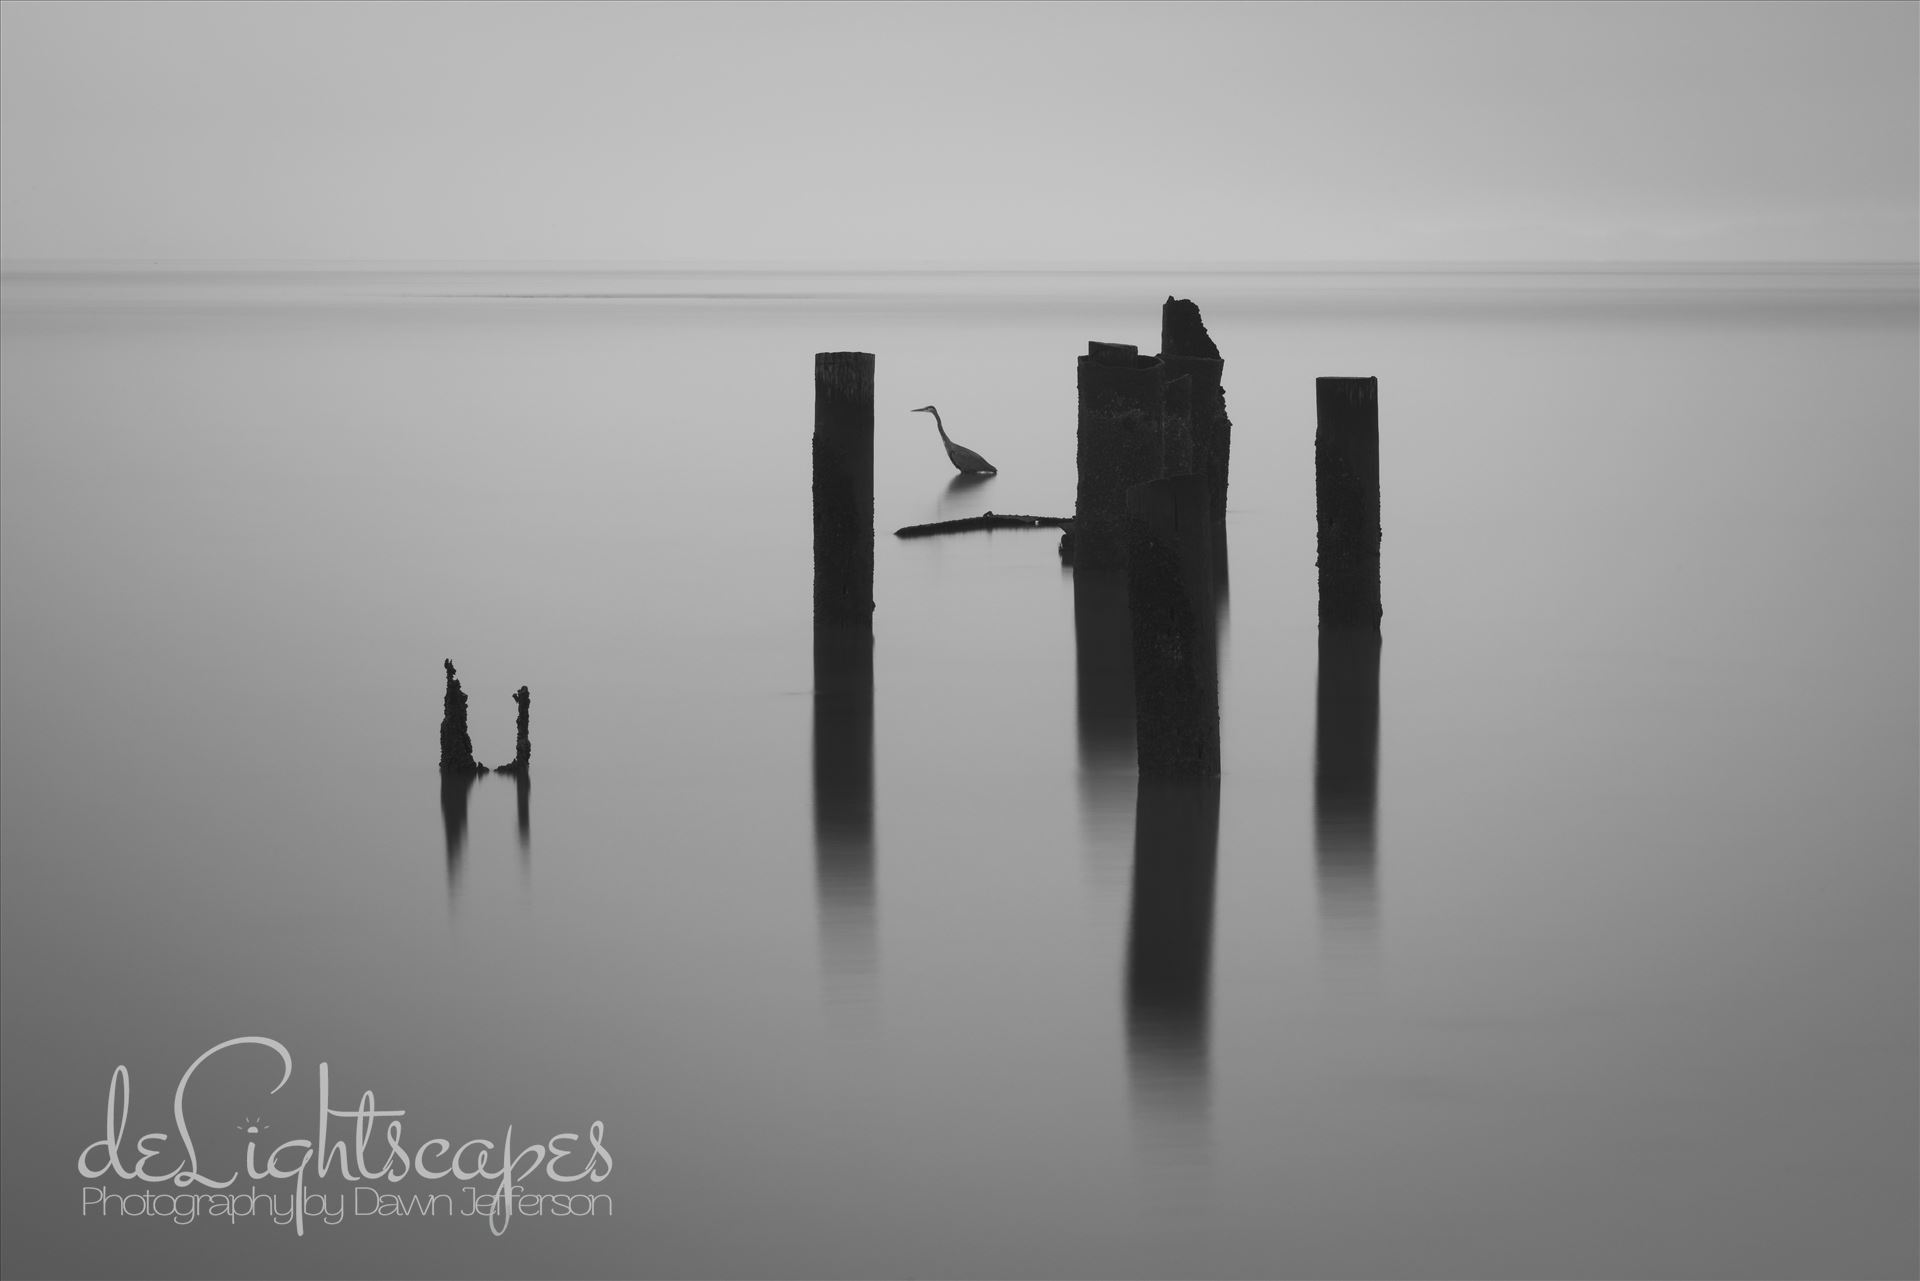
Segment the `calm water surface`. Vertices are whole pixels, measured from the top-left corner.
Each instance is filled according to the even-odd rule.
[[[1918,335],[1911,270],[1887,275],[846,278],[433,275],[9,278],[0,387],[0,832],[4,838],[5,1267],[10,1275],[1913,1276],[1920,1060]],[[1221,644],[1224,777],[1216,792],[1140,791],[1101,589],[1062,570],[1050,531],[896,541],[894,527],[986,511],[1071,514],[1077,355],[1090,338],[1155,347],[1166,293],[1197,299],[1224,354],[1234,453]],[[76,1158],[97,1137],[112,1068],[129,1065],[133,1134],[169,1128],[173,1083],[202,1049],[242,1034],[276,1037],[295,1055],[292,1083],[237,1058],[203,1096],[208,1165],[237,1159],[245,1119],[311,1136],[320,1061],[339,1100],[373,1089],[419,1139],[606,1129],[613,1212],[588,1219],[390,1219],[311,1225],[82,1218]],[[809,451],[813,352],[877,353],[877,581],[867,741],[860,664],[815,663],[810,631]],[[1386,620],[1378,660],[1318,644],[1314,600],[1313,377],[1380,377]],[[531,686],[534,774],[444,795],[435,767],[444,657],[459,665],[482,761],[511,756],[515,687]],[[919,404],[1002,472],[957,485]]]

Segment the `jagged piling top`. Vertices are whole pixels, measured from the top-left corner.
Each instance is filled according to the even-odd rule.
[[[530,693],[528,687],[524,685],[513,693],[512,697],[517,707],[516,730],[516,752],[512,763],[501,772],[525,774],[529,768],[531,754],[529,728]]]
[[[446,685],[443,714],[440,730],[440,768],[442,772],[456,775],[485,773],[486,769],[474,760],[468,726],[467,708],[468,699],[458,680],[451,659],[443,660],[446,676]]]
[[[1208,333],[1198,307],[1194,302],[1169,296],[1163,307],[1161,350],[1163,355],[1191,357],[1219,360],[1222,356]]]
[[[1089,341],[1087,354],[1083,362],[1101,367],[1142,370],[1157,368],[1162,362],[1158,356],[1141,354],[1136,345]]]

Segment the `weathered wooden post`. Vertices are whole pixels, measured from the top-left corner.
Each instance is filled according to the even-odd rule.
[[[1201,469],[1196,466],[1193,436],[1192,376],[1183,374],[1166,380],[1164,391],[1165,398],[1162,454],[1160,476],[1194,474]]]
[[[1163,306],[1161,356],[1168,380],[1184,376],[1191,378],[1191,425],[1194,472],[1207,477],[1214,524],[1225,524],[1229,473],[1231,423],[1225,408],[1222,381],[1224,362],[1193,302],[1169,297]]]
[[[815,428],[812,445],[814,518],[814,675],[812,744],[813,804],[817,891],[826,968],[837,977],[870,973],[875,942],[873,804],[873,595],[874,355],[860,352],[817,353],[815,365]]]
[[[524,685],[511,696],[517,707],[516,726],[516,755],[507,766],[497,767],[494,772],[525,776],[530,766],[529,713],[530,707],[530,691]]]
[[[1127,490],[1128,532],[1128,584],[1135,686],[1137,758],[1141,776],[1214,777],[1220,773],[1216,638],[1211,555],[1213,530],[1206,478],[1188,474],[1136,485]]]
[[[462,775],[475,775],[487,773],[486,767],[475,762],[468,725],[468,698],[456,676],[455,668],[450,659],[443,661],[446,677],[446,683],[440,732],[440,770],[443,774]]]
[[[1380,546],[1381,542],[1377,378],[1323,377],[1317,379],[1316,486],[1318,518],[1319,618],[1322,626],[1379,628],[1382,612],[1380,584]]]
[[[1126,492],[1129,487],[1160,476],[1164,406],[1163,366],[1157,357],[1141,355],[1134,346],[1093,342],[1078,363],[1079,404],[1077,458],[1078,476],[1073,537],[1073,560],[1076,570],[1119,569],[1126,564]]]
[[[871,627],[874,553],[873,505],[874,355],[861,352],[829,352],[815,354],[815,422],[812,444],[814,551],[814,609],[816,625]]]

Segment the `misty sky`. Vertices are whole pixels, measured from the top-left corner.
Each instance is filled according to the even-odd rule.
[[[152,259],[906,263],[1566,259],[1897,259],[1920,257],[1920,7],[1913,4],[1067,5],[161,4],[6,4],[0,24],[0,254],[9,259]]]

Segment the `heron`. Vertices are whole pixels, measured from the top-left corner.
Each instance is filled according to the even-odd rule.
[[[959,472],[966,474],[997,474],[997,469],[978,453],[952,441],[946,434],[937,409],[930,405],[910,411],[932,414],[949,459]]]

